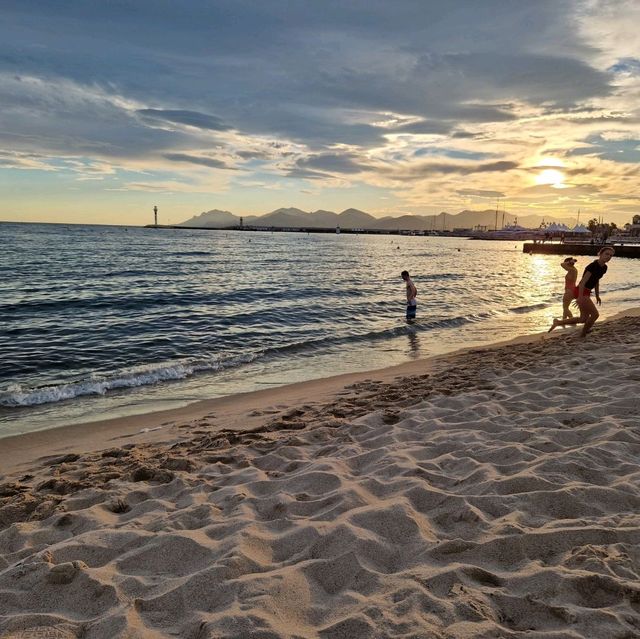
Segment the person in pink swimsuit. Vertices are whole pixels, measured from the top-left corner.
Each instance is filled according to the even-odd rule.
[[[565,288],[563,296],[563,319],[573,318],[573,314],[570,310],[570,305],[576,297],[575,291],[577,283],[578,271],[575,265],[577,261],[574,257],[568,257],[559,265],[568,272],[565,277]]]

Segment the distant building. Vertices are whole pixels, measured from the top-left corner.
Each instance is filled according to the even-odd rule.
[[[626,226],[630,235],[635,237],[640,236],[640,215],[634,215],[632,219],[632,223]]]

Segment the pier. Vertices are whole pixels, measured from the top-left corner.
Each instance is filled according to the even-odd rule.
[[[525,242],[523,245],[523,252],[529,254],[572,255],[589,255],[596,256],[598,251],[604,245],[598,244],[566,242],[567,243],[555,242]],[[640,244],[607,244],[607,246],[613,246],[615,250],[615,257],[640,258]]]
[[[237,225],[225,227],[204,227],[173,225],[162,225],[148,224],[144,228],[164,229],[183,230],[214,231],[267,232],[284,232],[307,233],[336,234],[361,234],[384,235],[421,236],[460,237],[469,237],[469,233],[461,233],[454,231],[431,231],[400,229],[351,228],[329,227],[282,227]]]

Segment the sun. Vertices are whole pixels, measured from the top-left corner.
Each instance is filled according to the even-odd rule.
[[[565,176],[559,169],[545,168],[535,177],[535,183],[538,185],[549,185],[555,188],[562,188],[564,185]]]
[[[541,156],[535,166],[539,171],[534,179],[536,185],[550,186],[554,188],[565,188],[565,176],[562,170],[565,167],[563,161],[556,157],[550,156]]]

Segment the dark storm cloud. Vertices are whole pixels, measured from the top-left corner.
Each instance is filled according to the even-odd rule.
[[[609,76],[582,61],[591,50],[581,41],[574,25],[573,4],[546,0],[527,4],[501,0],[402,0],[392,3],[385,0],[303,2],[250,0],[178,3],[167,0],[139,0],[135,2],[4,0],[0,32],[0,73],[5,77],[40,78],[47,86],[0,82],[0,130],[35,136],[21,144],[25,150],[50,151],[128,157],[151,153],[186,152],[197,147],[197,131],[152,130],[149,120],[188,125],[210,136],[232,128],[244,134],[268,135],[302,143],[316,149],[339,143],[370,147],[379,145],[389,130],[341,117],[343,112],[388,112],[423,118],[425,123],[400,126],[394,131],[446,134],[458,124],[501,122],[516,119],[515,102],[573,108],[581,101],[610,94]],[[88,100],[79,93],[71,104],[60,99],[67,89],[65,82],[93,93]]]

